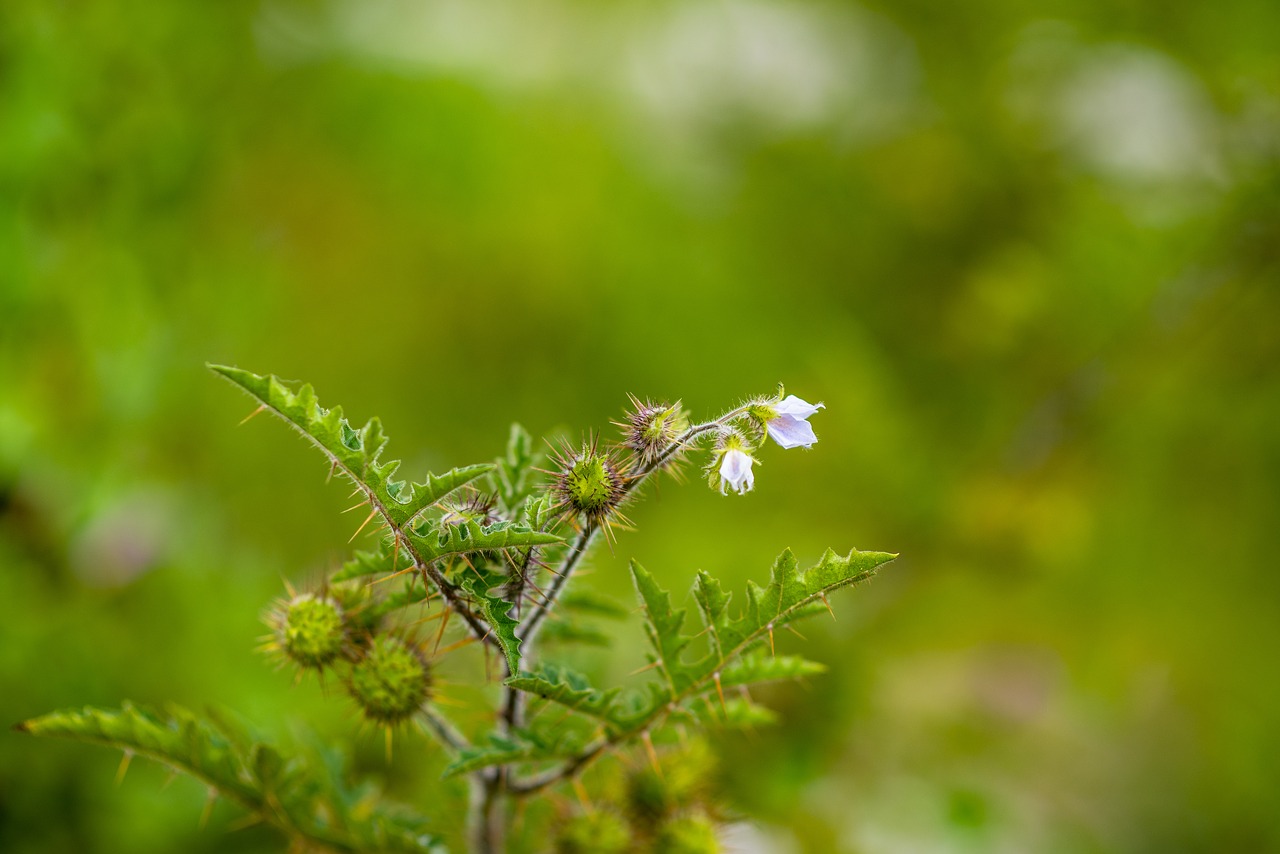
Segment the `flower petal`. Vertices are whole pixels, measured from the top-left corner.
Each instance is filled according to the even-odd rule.
[[[809,447],[818,440],[812,426],[806,421],[787,415],[782,415],[767,422],[766,427],[769,434],[782,448],[787,449],[798,447]]]
[[[790,416],[802,420],[806,419],[821,409],[825,407],[823,403],[811,404],[793,395],[789,395],[773,408],[781,416]]]
[[[722,479],[721,489],[724,493],[724,484],[728,483],[740,494],[744,494],[752,489],[754,482],[754,476],[752,470],[753,458],[741,450],[731,449],[725,453],[720,466],[719,472]]]

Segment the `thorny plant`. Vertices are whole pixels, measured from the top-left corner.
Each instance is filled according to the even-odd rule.
[[[467,844],[474,852],[501,852],[512,821],[531,797],[565,787],[583,797],[580,810],[561,798],[554,819],[555,847],[561,851],[715,851],[718,809],[701,794],[707,753],[698,741],[668,748],[670,733],[767,723],[773,715],[750,699],[749,685],[819,673],[821,664],[775,652],[775,632],[806,616],[829,611],[828,593],[864,581],[895,555],[854,550],[843,556],[830,551],[804,572],[788,550],[775,561],[767,587],[750,583],[737,604],[714,577],[700,571],[691,592],[704,626],[698,636],[684,633],[685,616],[649,572],[632,560],[631,573],[644,615],[652,677],[643,691],[595,688],[585,676],[542,658],[542,645],[597,642],[603,634],[585,619],[626,616],[628,610],[598,596],[567,592],[573,576],[594,544],[628,524],[622,512],[658,474],[702,454],[711,488],[744,494],[753,488],[756,457],[771,440],[783,448],[810,447],[818,440],[808,420],[822,407],[780,393],[750,400],[714,419],[694,424],[680,404],[631,400],[616,444],[595,435],[560,447],[544,460],[523,428],[513,425],[506,453],[493,463],[464,466],[414,482],[395,479],[400,463],[381,459],[387,440],[379,419],[354,428],[337,408],[322,408],[309,384],[294,391],[275,377],[210,366],[257,400],[258,409],[280,417],[323,453],[333,474],[349,481],[366,515],[356,531],[377,541],[372,550],[358,552],[317,589],[289,594],[269,610],[266,651],[287,666],[336,678],[367,721],[391,731],[413,722],[436,739],[452,758],[443,775],[470,780]],[[189,774],[284,832],[297,850],[438,851],[450,817],[385,805],[371,790],[348,788],[335,750],[281,755],[226,712],[200,716],[175,706],[151,712],[127,704],[117,711],[88,708],[53,713],[18,725],[32,734],[67,736],[123,748],[128,759],[139,753]],[[491,731],[472,734],[450,720],[436,673],[442,658],[471,644],[493,653],[503,670]],[[580,775],[606,754],[630,760],[622,783],[599,782],[601,788],[622,790],[618,808],[588,809]],[[536,714],[556,706],[561,714]]]

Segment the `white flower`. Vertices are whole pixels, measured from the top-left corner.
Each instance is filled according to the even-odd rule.
[[[784,450],[802,446],[807,448],[817,441],[817,437],[807,419],[825,406],[821,403],[810,404],[794,395],[790,395],[773,407],[776,416],[765,422],[768,433]]]
[[[741,495],[751,490],[754,484],[754,476],[752,470],[752,466],[755,461],[749,454],[735,447],[730,447],[724,452],[719,468],[720,482],[720,492],[726,495],[725,486],[726,482]]]

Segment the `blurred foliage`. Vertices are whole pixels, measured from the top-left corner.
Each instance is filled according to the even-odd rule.
[[[669,589],[684,590],[702,566],[740,586],[787,544],[807,563],[825,547],[887,547],[904,554],[891,573],[847,601],[839,622],[813,622],[778,646],[829,666],[804,688],[770,689],[782,725],[722,743],[721,783],[745,844],[781,851],[1241,851],[1279,848],[1280,689],[1271,660],[1280,642],[1280,576],[1272,570],[1280,512],[1280,202],[1280,5],[1268,0],[925,4],[921,3],[712,2],[486,4],[341,0],[148,4],[8,0],[0,11],[0,719],[16,722],[61,706],[136,702],[228,706],[263,724],[290,719],[339,744],[358,726],[310,680],[290,690],[252,650],[282,574],[304,585],[347,559],[342,494],[320,488],[326,469],[286,431],[241,419],[245,403],[203,369],[206,360],[305,377],[357,417],[381,414],[414,471],[492,460],[517,417],[537,436],[604,426],[633,394],[681,399],[695,415],[776,384],[825,403],[814,451],[766,461],[746,499],[667,482],[582,586],[627,601],[626,559],[636,557]],[[202,832],[203,788],[139,767],[114,788],[115,755],[7,733],[0,751],[0,851],[275,851],[281,840],[220,805]],[[387,764],[379,734],[360,734],[356,764],[407,804],[444,758],[408,736]],[[639,623],[625,642],[566,663],[619,678],[641,665]],[[691,514],[721,536],[692,538]]]

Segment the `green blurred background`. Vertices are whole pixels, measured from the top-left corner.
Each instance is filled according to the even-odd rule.
[[[225,704],[286,738],[293,720],[338,741],[359,729],[347,704],[308,681],[296,687],[254,652],[261,610],[289,578],[305,585],[343,560],[354,524],[318,456],[265,417],[236,428],[248,401],[203,368],[207,360],[308,380],[354,417],[383,416],[396,453],[417,473],[494,457],[513,418],[538,435],[603,426],[620,415],[625,393],[677,398],[700,416],[776,386],[825,403],[813,452],[767,453],[749,497],[720,497],[694,479],[634,509],[638,530],[592,560],[586,585],[628,596],[624,560],[634,555],[678,591],[703,567],[738,587],[788,545],[809,561],[830,545],[902,552],[877,583],[832,601],[839,615],[779,644],[832,665],[828,676],[768,693],[784,723],[725,745],[724,797],[750,823],[736,831],[738,851],[1280,851],[1280,575],[1276,559],[1280,509],[1280,8],[1274,0],[901,3],[751,2],[206,2],[130,4],[6,0],[0,12],[0,722],[85,703]],[[99,852],[281,850],[267,830],[230,830],[238,813],[222,805],[200,832],[201,786],[140,766],[117,788],[111,751],[0,734],[0,851]],[[433,747],[410,736],[387,767],[377,732],[358,735],[359,765],[409,801],[441,767]],[[633,624],[617,650],[578,657],[578,665],[621,680],[640,661]],[[457,801],[423,807],[455,824]]]

